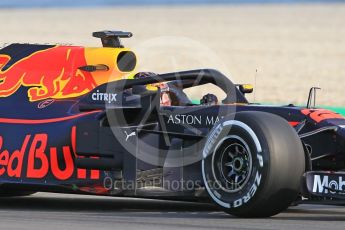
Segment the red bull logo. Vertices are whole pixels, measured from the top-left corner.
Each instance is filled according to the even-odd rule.
[[[90,48],[67,46],[57,46],[36,52],[20,60],[4,70],[2,69],[11,59],[9,55],[0,54],[0,97],[7,97],[13,94],[22,86],[28,87],[28,97],[30,101],[36,101],[51,98],[56,99],[76,97],[84,94],[90,91],[100,84],[107,82],[110,74],[114,74],[119,77],[125,74],[119,72],[114,66],[116,58],[119,52],[113,49],[109,50],[102,48]],[[93,73],[80,70],[79,67],[85,66],[91,64],[106,64],[111,68],[105,73]],[[100,63],[88,63],[96,61]]]
[[[50,162],[48,157],[45,152],[46,151],[48,136],[47,134],[37,134],[33,136],[32,144],[28,146],[29,141],[31,141],[31,135],[26,135],[26,136],[20,149],[16,150],[11,153],[6,149],[2,149],[3,142],[3,138],[4,137],[0,136],[1,157],[0,166],[0,175],[2,175],[6,172],[9,177],[15,177],[19,178],[22,177],[40,179],[45,177],[48,173],[49,169],[56,178],[60,180],[65,180],[69,178],[73,175],[74,169],[73,161],[71,152],[68,146],[63,146],[63,154],[65,161],[66,168],[62,171],[58,166],[57,159],[57,147],[50,147],[50,155],[51,157]],[[23,159],[26,152],[28,152],[27,172],[23,173],[22,171],[23,165]],[[39,162],[40,167],[35,167],[35,162]],[[19,162],[16,164],[12,162]]]
[[[74,178],[83,179],[100,179],[100,170],[90,170],[90,178],[87,178],[87,169],[76,169],[74,164],[75,150],[75,143],[72,142],[72,147],[67,145],[62,147],[52,146],[48,146],[48,134],[46,133],[33,134],[35,135],[27,134],[25,137],[21,146],[17,149],[13,151],[10,151],[4,147],[5,145],[4,137],[0,135],[0,176],[5,175],[9,177],[16,178],[41,179],[46,178],[48,174],[53,176],[56,179],[62,181]],[[62,151],[62,158],[59,162],[58,151]],[[60,169],[61,162],[63,162],[64,167]],[[26,171],[22,170],[26,164]],[[72,130],[72,135],[75,135],[73,129]],[[24,159],[28,161],[24,163]]]

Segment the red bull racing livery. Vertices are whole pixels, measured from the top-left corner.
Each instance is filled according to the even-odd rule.
[[[245,95],[254,91],[250,85],[233,83],[220,72],[210,69],[195,70],[161,74],[136,72],[136,56],[131,50],[123,47],[119,38],[131,37],[132,33],[117,31],[103,31],[92,34],[102,40],[103,48],[88,48],[77,46],[25,44],[12,44],[0,49],[0,194],[11,196],[28,195],[38,191],[71,193],[213,202],[226,212],[241,217],[263,217],[275,215],[287,208],[292,203],[307,201],[331,203],[345,196],[345,118],[339,114],[323,109],[315,109],[315,88],[311,89],[307,105],[302,107],[292,105],[280,106],[253,104],[247,101]],[[202,97],[199,103],[193,102],[186,93],[185,89],[213,84],[225,93],[225,99],[209,93]]]

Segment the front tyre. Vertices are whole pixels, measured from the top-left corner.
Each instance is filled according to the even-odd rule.
[[[233,120],[224,118],[212,129],[209,135],[203,151],[202,170],[203,178],[207,192],[214,202],[227,212],[233,215],[241,217],[267,217],[277,214],[287,208],[296,198],[298,194],[300,186],[300,181],[304,172],[305,165],[304,152],[301,142],[297,134],[287,121],[278,116],[267,113],[250,111],[252,112],[238,112]]]

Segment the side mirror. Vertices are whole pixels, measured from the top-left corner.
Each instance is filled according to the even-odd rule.
[[[251,84],[240,84],[242,85],[238,85],[239,89],[242,94],[245,94],[252,93],[254,88],[253,87]]]

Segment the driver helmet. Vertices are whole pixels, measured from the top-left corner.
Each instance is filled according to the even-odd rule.
[[[160,88],[161,92],[160,97],[160,104],[164,106],[171,106],[172,102],[170,94],[170,90],[168,84],[164,82],[160,83],[158,83],[147,85],[146,88],[148,90],[154,91],[158,89],[156,88]],[[159,76],[155,73],[151,72],[138,72],[138,73],[134,75],[134,79],[140,79],[150,77],[155,77]]]

